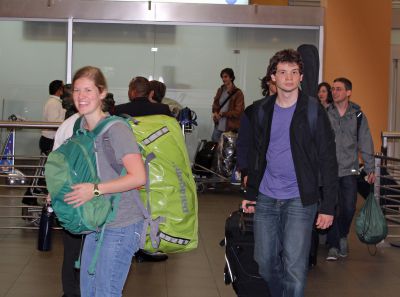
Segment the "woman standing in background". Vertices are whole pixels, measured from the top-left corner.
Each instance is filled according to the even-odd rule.
[[[331,90],[331,86],[327,82],[323,82],[318,85],[317,94],[318,99],[322,105],[326,108],[333,102],[333,99]]]

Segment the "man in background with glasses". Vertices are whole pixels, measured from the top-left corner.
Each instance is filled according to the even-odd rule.
[[[356,209],[357,191],[357,178],[359,167],[359,152],[365,164],[366,178],[368,183],[373,184],[375,180],[374,151],[374,147],[366,116],[361,111],[360,106],[349,100],[352,93],[352,85],[351,80],[341,77],[334,80],[332,89],[333,103],[327,109],[328,115],[335,133],[336,151],[338,166],[339,184],[338,207],[333,225],[328,231],[327,240],[329,248],[327,259],[329,261],[335,261],[340,257],[347,257],[348,253],[348,242],[347,238],[353,217]]]

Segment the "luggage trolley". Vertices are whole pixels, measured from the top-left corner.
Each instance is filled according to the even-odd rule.
[[[195,161],[192,168],[193,174],[194,174],[198,192],[203,192],[207,189],[215,189],[216,185],[220,184],[241,186],[241,181],[240,174],[236,169],[236,160],[235,149],[236,139],[234,133],[228,132],[223,134],[219,143],[209,141],[205,140],[201,140],[196,150]]]
[[[233,146],[225,147],[222,151],[217,153],[218,143],[211,142],[206,140],[201,140],[198,145],[195,155],[195,160],[192,169],[198,192],[203,192],[207,189],[214,189],[216,184],[227,184],[240,185],[240,176],[238,176],[235,166],[232,169],[232,161],[236,163],[235,151],[236,137],[233,142]],[[182,129],[182,132],[185,137],[187,133],[192,133],[195,125],[197,127],[197,116],[195,112],[186,106],[180,112],[178,116],[178,121]],[[232,139],[232,135],[225,133],[225,137],[221,137],[221,142],[220,147],[223,147],[223,141],[227,139]],[[217,156],[223,156],[221,158]]]
[[[192,169],[198,192],[201,193],[208,189],[214,189],[216,184],[221,183],[228,183],[229,179],[219,174],[215,169],[217,161],[216,156],[218,144],[219,143],[208,141],[204,139],[199,142],[196,152],[194,164],[193,163]]]

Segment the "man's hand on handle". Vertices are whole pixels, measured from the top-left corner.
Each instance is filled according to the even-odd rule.
[[[254,213],[255,211],[255,207],[256,201],[244,200],[242,202],[242,208],[245,213]]]

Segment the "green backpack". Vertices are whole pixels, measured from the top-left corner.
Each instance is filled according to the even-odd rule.
[[[97,231],[103,226],[115,218],[119,200],[121,194],[114,194],[107,200],[103,196],[95,197],[81,206],[75,208],[64,202],[64,195],[72,191],[71,186],[75,184],[88,182],[97,184],[100,180],[97,174],[97,166],[95,150],[95,139],[103,134],[117,120],[113,117],[109,117],[102,121],[94,130],[88,131],[78,128],[82,119],[78,119],[75,124],[73,136],[69,139],[56,150],[49,154],[45,167],[45,176],[48,190],[52,199],[52,205],[59,221],[62,227],[74,234],[82,234]]]
[[[91,132],[80,128],[81,117],[76,122],[74,128],[73,136],[69,139],[56,150],[49,154],[45,167],[45,176],[48,190],[51,196],[53,208],[62,227],[74,234],[83,234],[93,232],[99,232],[100,237],[97,246],[96,252],[89,269],[89,273],[94,273],[94,268],[100,249],[106,224],[115,219],[121,194],[112,194],[108,200],[102,196],[96,197],[76,208],[64,202],[64,196],[71,191],[71,186],[75,184],[88,182],[97,184],[100,180],[97,174],[97,166],[95,150],[95,139],[102,136],[112,124],[116,123],[117,117],[108,117],[101,122]]]
[[[198,211],[196,185],[192,173],[184,137],[181,129],[176,119],[163,115],[153,115],[128,119],[128,122],[132,129],[146,165],[147,182],[146,187],[140,190],[140,197],[143,203],[141,208],[145,218],[145,234],[142,238],[141,248],[150,252],[161,251],[167,253],[173,253],[189,251],[196,248],[198,243]],[[106,155],[115,171],[121,172],[122,168],[118,168],[114,153],[105,151]]]

